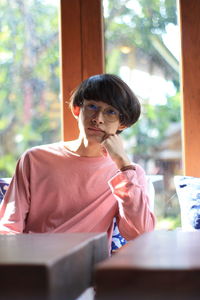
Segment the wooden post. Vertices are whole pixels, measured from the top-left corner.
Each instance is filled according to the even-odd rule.
[[[83,80],[92,75],[103,73],[104,67],[103,35],[103,27],[102,5],[101,0],[60,0],[60,32],[61,64],[61,80],[62,102],[63,102],[62,109],[62,135],[64,140],[70,140],[78,137],[78,133],[77,122],[74,118],[66,102],[69,101],[70,95],[73,89]]]
[[[183,122],[183,151],[184,171],[185,175],[200,177],[200,88],[199,84],[200,78],[200,20],[199,16],[200,10],[200,1],[194,0],[179,0],[180,24],[182,53],[181,62],[182,69],[181,72],[181,80],[183,100],[182,108]]]

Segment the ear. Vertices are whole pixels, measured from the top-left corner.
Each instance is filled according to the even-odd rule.
[[[78,117],[80,113],[80,107],[78,106],[73,106],[72,109],[72,113],[76,119],[77,117],[78,119]]]
[[[128,127],[126,126],[121,124],[118,126],[118,130],[122,131]]]

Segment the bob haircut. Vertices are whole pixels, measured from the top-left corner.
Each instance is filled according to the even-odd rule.
[[[106,103],[112,106],[118,110],[120,115],[120,124],[129,127],[135,123],[139,118],[141,111],[141,107],[139,101],[127,84],[123,80],[117,76],[112,74],[102,74],[98,75],[92,76],[85,80],[76,88],[71,97],[70,102],[70,108],[77,106],[82,107],[84,100],[88,100],[101,101]]]

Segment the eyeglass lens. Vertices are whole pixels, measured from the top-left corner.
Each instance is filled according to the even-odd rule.
[[[104,109],[99,106],[98,106],[94,104],[88,104],[84,106],[84,110],[87,115],[87,116],[91,117],[100,112],[102,112],[104,119],[110,122],[113,122],[119,119],[119,112],[115,109],[111,107],[109,107]]]

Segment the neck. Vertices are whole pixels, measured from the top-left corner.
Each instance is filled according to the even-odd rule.
[[[102,145],[98,143],[94,143],[90,142],[89,141],[79,137],[77,140],[69,141],[65,143],[66,147],[71,151],[81,156],[96,157],[103,156],[102,147]]]

